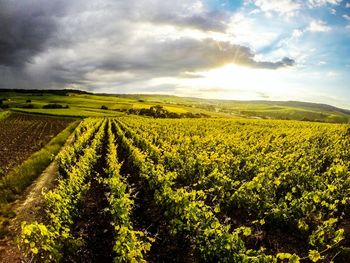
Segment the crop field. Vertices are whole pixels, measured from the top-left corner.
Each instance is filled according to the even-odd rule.
[[[23,259],[33,262],[259,262],[349,262],[350,230],[350,181],[349,177],[350,155],[350,130],[348,125],[337,124],[320,124],[292,121],[213,119],[157,119],[126,116],[117,118],[89,118],[82,121],[73,133],[73,142],[62,149],[57,157],[59,177],[57,186],[44,194],[45,204],[44,211],[35,221],[22,223],[22,229],[18,239]]]
[[[14,113],[8,117],[0,121],[0,168],[1,166],[0,174],[4,174],[9,173],[10,169],[18,165],[28,158],[33,153],[40,149],[67,126],[73,120],[69,119],[47,117],[43,116]]]

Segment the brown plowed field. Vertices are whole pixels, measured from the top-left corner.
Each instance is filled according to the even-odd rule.
[[[47,116],[33,115],[16,113],[12,113],[10,116],[0,122],[0,176],[7,173],[9,171],[14,167],[20,164],[30,156],[30,155],[39,150],[66,127],[73,119],[58,118]]]

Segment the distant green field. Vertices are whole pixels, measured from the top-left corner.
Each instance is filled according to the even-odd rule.
[[[23,112],[64,116],[87,117],[110,116],[119,116],[124,113],[119,112],[122,110],[147,108],[160,104],[155,102],[147,102],[140,99],[132,99],[108,95],[76,94],[72,93],[67,96],[45,93],[39,95],[35,94],[28,94],[13,92],[0,92],[0,97],[6,99],[5,103],[9,106],[11,110]],[[162,104],[168,111],[178,113],[185,113],[189,112],[186,108],[179,106],[162,103]],[[59,104],[63,106],[67,106],[70,108],[64,109],[45,109],[42,107],[48,104]],[[109,109],[106,110],[100,109],[103,105]]]
[[[208,115],[212,117],[257,118],[268,119],[284,119],[325,122],[342,123],[350,123],[350,111],[341,109],[327,105],[321,104],[298,102],[249,101],[211,100],[163,95],[121,94],[117,95],[84,93],[77,91],[37,91],[33,92],[3,91],[0,90],[0,98],[4,99],[4,104],[8,105],[11,110],[31,113],[79,117],[119,116],[128,110],[134,109],[148,109],[153,106],[159,105],[164,107],[167,111],[180,114],[189,113],[198,113]],[[43,107],[48,104],[57,104],[70,107],[66,109],[44,109]]]

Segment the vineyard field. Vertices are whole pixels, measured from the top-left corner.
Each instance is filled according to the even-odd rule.
[[[0,0],[0,263],[350,263],[350,0],[181,0],[177,1],[149,0],[52,0]]]
[[[18,241],[22,259],[30,259],[36,262],[221,262],[348,262],[350,241],[349,193],[350,139],[349,125],[309,123],[294,121],[211,119],[160,119],[126,116],[117,118],[89,118],[82,121],[73,133],[74,142],[62,149],[56,158],[59,174],[57,186],[44,194],[45,203],[44,212],[31,222],[23,222]]]

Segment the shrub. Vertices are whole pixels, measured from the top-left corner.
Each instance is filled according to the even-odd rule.
[[[43,109],[56,109],[69,108],[69,107],[68,105],[64,106],[60,104],[55,103],[51,103],[46,105],[45,106],[44,104]]]

